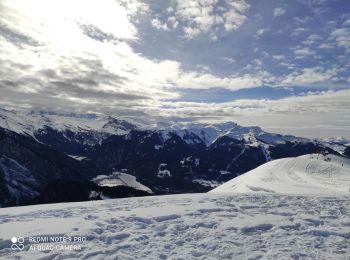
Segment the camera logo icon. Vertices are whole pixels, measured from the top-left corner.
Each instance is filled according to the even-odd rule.
[[[12,243],[11,248],[13,250],[17,250],[22,251],[24,248],[24,238],[22,237],[12,237],[11,240]]]

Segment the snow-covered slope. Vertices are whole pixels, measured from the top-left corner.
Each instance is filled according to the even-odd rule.
[[[233,195],[211,194],[202,194],[190,195],[160,196],[74,203],[56,204],[0,209],[0,259],[145,259],[345,259],[349,256],[350,222],[350,197],[322,197],[292,196],[268,194],[237,194]],[[24,237],[23,250],[11,250],[11,237]],[[73,239],[80,237],[87,238],[84,242],[69,242],[69,238]],[[35,242],[45,238],[58,240],[58,242]],[[16,245],[21,245],[17,240]]]
[[[350,195],[350,160],[343,157],[332,155],[311,154],[293,158],[286,158],[272,161],[264,164],[255,169],[244,174],[216,188],[209,192],[216,193],[273,193],[296,194],[320,194],[324,195],[339,194]]]
[[[233,122],[217,123],[197,123],[175,122],[159,122],[153,129],[160,129],[164,131],[169,131],[177,133],[180,137],[184,135],[184,131],[188,132],[193,133],[199,137],[207,146],[213,143],[219,138],[223,136],[227,136],[237,140],[243,140],[252,145],[257,146],[262,143],[274,145],[288,141],[293,142],[306,142],[312,140],[305,138],[301,138],[293,136],[276,134],[266,132],[259,127],[255,126],[241,126]]]
[[[102,187],[108,187],[125,186],[133,188],[137,190],[140,190],[145,191],[149,193],[153,193],[152,190],[139,182],[137,180],[135,176],[126,173],[120,172],[115,172],[110,175],[99,175],[93,179],[93,182]]]
[[[45,134],[46,128],[48,127],[62,133],[69,131],[76,133],[88,133],[94,136],[88,143],[92,145],[99,143],[110,135],[125,135],[136,129],[141,130],[152,130],[162,133],[164,141],[171,137],[170,133],[175,133],[183,139],[187,144],[199,144],[204,143],[207,147],[224,135],[237,140],[241,140],[252,146],[262,147],[268,150],[269,146],[294,142],[304,143],[309,142],[319,143],[343,153],[347,144],[345,139],[314,140],[287,135],[276,134],[267,132],[256,126],[241,126],[233,122],[213,123],[176,122],[172,121],[167,122],[147,123],[141,120],[127,117],[113,117],[108,115],[91,113],[83,114],[46,111],[38,111],[8,110],[0,108],[0,127],[22,134],[29,135],[35,138],[36,134]],[[77,137],[65,136],[68,139]]]
[[[109,134],[120,135],[124,135],[130,132],[135,126],[127,121],[100,114],[86,114],[64,113],[45,112],[41,111],[37,112],[33,111],[28,112],[21,110],[6,110],[0,108],[0,127],[22,134],[30,135],[34,137],[36,131],[48,127],[63,132],[67,130],[74,132],[85,132],[92,131]]]
[[[35,111],[11,110],[0,109],[0,127],[22,134],[26,134],[34,137],[36,132],[47,127],[63,132],[68,130],[74,132],[87,132],[91,131],[108,134],[119,135],[124,135],[129,133],[131,129],[150,130],[159,131],[163,133],[164,141],[170,137],[169,132],[175,133],[190,144],[203,142],[208,146],[220,137],[226,135],[236,139],[248,141],[252,143],[256,142],[255,137],[260,136],[265,137],[266,141],[270,143],[278,143],[282,137],[280,135],[278,139],[275,135],[269,135],[258,127],[244,127],[232,122],[208,124],[200,123],[166,122],[160,122],[148,125],[134,120],[126,119],[121,119],[102,114],[88,114],[60,113],[44,111]]]

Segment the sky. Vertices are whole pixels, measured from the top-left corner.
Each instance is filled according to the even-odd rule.
[[[155,0],[146,1],[128,0],[0,0],[0,106],[6,108],[17,108],[102,113],[147,119],[210,122],[233,121],[243,125],[258,125],[269,131],[309,137],[321,137],[344,136],[350,139],[350,0],[297,0],[293,1],[257,0]]]

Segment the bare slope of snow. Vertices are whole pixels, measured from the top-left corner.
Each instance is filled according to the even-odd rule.
[[[320,154],[311,154],[293,158],[287,158],[271,161],[228,182],[209,192],[218,193],[253,193],[257,192],[262,193],[306,194],[330,194],[328,195],[342,194],[346,195],[350,194],[350,160],[339,156],[331,155],[324,156]]]
[[[346,259],[350,252],[349,246],[350,232],[350,197],[317,197],[264,194],[237,194],[233,195],[211,194],[194,194],[121,199],[78,203],[69,203],[0,209],[0,259],[181,259]],[[72,245],[72,242],[40,243],[30,242],[28,237],[86,237],[86,242],[73,244],[81,246],[81,250],[62,250],[61,245]],[[11,237],[24,237],[24,251],[11,250]],[[44,250],[34,249],[44,245],[52,245],[55,247]]]

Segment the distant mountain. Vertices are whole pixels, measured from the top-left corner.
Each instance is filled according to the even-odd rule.
[[[298,195],[299,194],[338,195],[337,194],[350,195],[350,159],[334,155],[310,154],[297,157],[287,158],[272,161],[264,164],[210,191],[212,193],[278,193]]]
[[[98,194],[97,199],[105,196],[99,192],[102,188],[92,181],[99,175],[110,175],[115,172],[120,172],[134,176],[136,181],[152,190],[154,194],[205,192],[231,179],[255,168],[271,160],[313,153],[326,152],[332,154],[349,156],[349,147],[344,144],[323,140],[314,140],[287,135],[268,133],[258,127],[244,127],[231,122],[214,124],[174,122],[161,122],[150,124],[124,117],[120,118],[101,114],[82,114],[68,113],[11,111],[0,108],[0,155],[19,164],[17,176],[33,176],[34,182],[39,188],[34,191],[42,195],[40,201],[55,202],[72,197],[76,200],[87,200],[91,194]],[[138,190],[134,194],[124,190],[118,193],[112,192],[113,196],[126,196],[140,195]],[[3,170],[0,181],[4,187],[7,182]],[[77,198],[73,193],[78,188],[84,190]],[[51,187],[58,194],[52,197],[47,187]],[[28,177],[28,187],[32,187],[32,177]],[[14,195],[7,201],[18,201]],[[18,189],[14,194],[25,194]],[[17,203],[26,203],[24,198]],[[15,169],[14,163],[10,168]],[[69,186],[66,182],[73,182]],[[10,190],[8,184],[6,189]],[[134,188],[127,185],[125,187]]]
[[[39,142],[31,136],[14,132],[0,127],[0,206],[9,206],[48,202],[76,201],[92,199],[100,199],[102,196],[90,196],[94,190],[100,195],[112,193],[113,197],[120,197],[142,195],[148,195],[151,193],[145,192],[141,192],[131,187],[126,189],[121,187],[111,188],[102,188],[92,182],[91,179],[100,174],[108,173],[90,163],[82,163],[61,151],[49,145]]]

